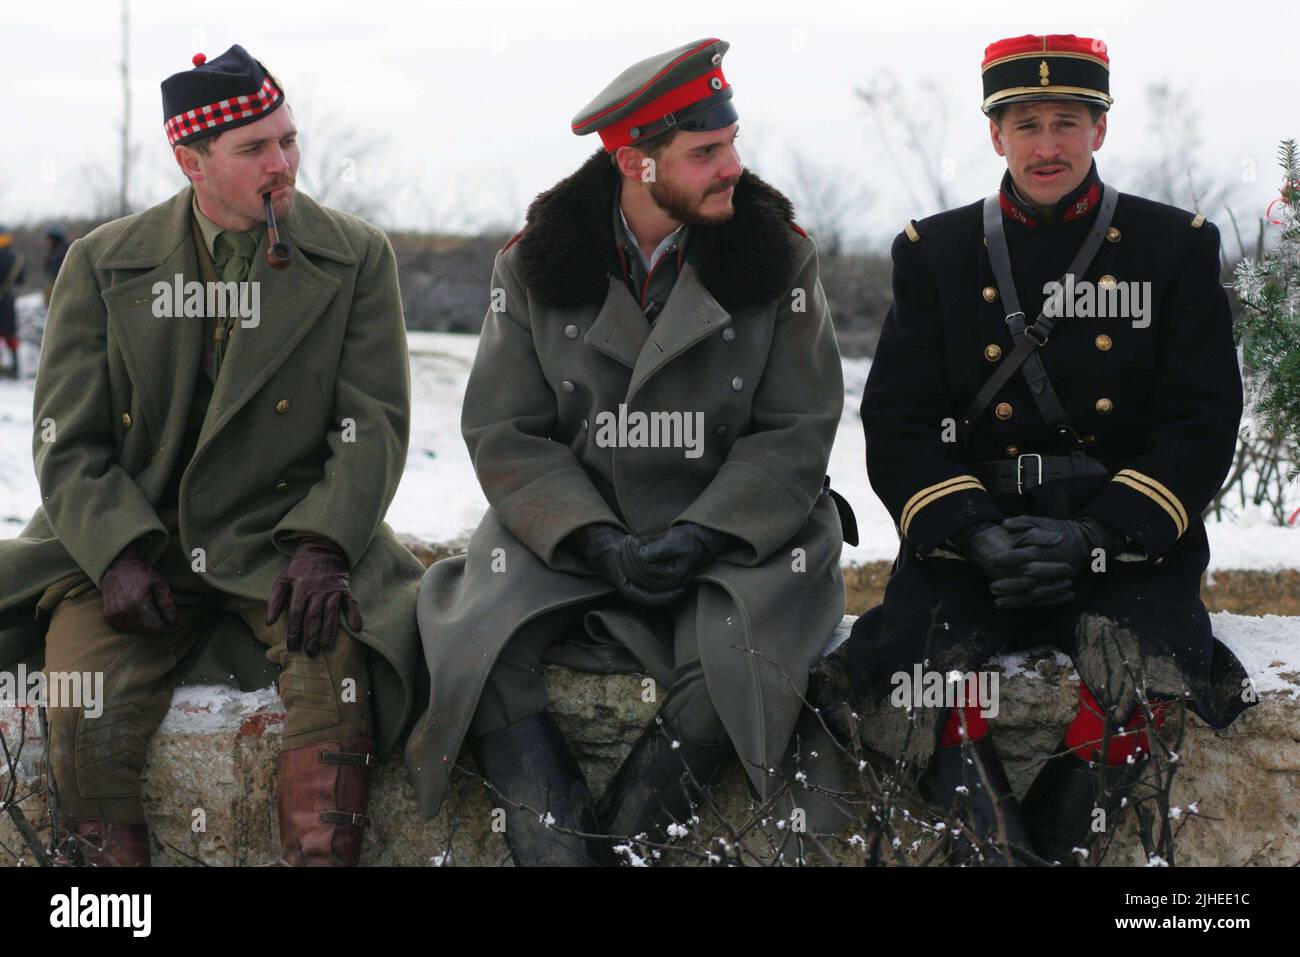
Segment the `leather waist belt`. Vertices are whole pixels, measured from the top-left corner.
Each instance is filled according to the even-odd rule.
[[[1018,455],[1014,461],[1006,460],[978,463],[974,467],[974,471],[991,494],[998,495],[1023,494],[1035,486],[1066,478],[1101,476],[1110,476],[1110,471],[1099,460],[1082,455],[1062,456],[1045,456],[1034,453]]]

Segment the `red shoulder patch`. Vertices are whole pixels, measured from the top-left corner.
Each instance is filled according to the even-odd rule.
[[[791,221],[789,224],[792,230],[801,236],[806,238],[809,234],[797,224]]]
[[[524,231],[522,229],[512,237],[502,248],[500,252],[504,253],[522,237]]]

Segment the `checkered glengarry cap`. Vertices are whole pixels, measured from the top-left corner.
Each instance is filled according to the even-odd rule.
[[[720,62],[730,46],[726,41],[708,37],[638,62],[619,75],[572,120],[572,130],[578,136],[598,131],[606,151],[612,153],[621,146],[641,144],[674,128],[697,132],[725,128],[738,120],[738,114],[732,102],[732,89],[723,76]]]
[[[161,83],[166,135],[171,146],[181,145],[253,122],[271,113],[285,102],[284,92],[273,76],[241,46],[237,44],[210,62],[201,52],[192,58],[193,69],[172,75]]]
[[[1026,35],[997,41],[987,46],[981,68],[984,94],[982,109],[986,114],[993,108],[1016,102],[1066,99],[1098,104],[1108,109],[1114,101],[1109,94],[1109,60],[1106,44],[1100,40],[1068,34],[1064,35]]]

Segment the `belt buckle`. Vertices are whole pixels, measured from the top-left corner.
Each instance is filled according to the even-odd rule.
[[[1024,494],[1023,473],[1023,461],[1027,458],[1035,458],[1038,460],[1037,465],[1038,476],[1037,481],[1038,486],[1042,484],[1042,458],[1041,454],[1035,453],[1022,453],[1017,458],[1017,490],[1018,494]]]

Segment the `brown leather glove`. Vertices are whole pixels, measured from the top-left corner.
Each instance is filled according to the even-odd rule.
[[[105,571],[99,584],[104,618],[112,626],[122,632],[145,635],[159,635],[170,631],[178,625],[174,597],[167,583],[142,555],[134,545],[129,545],[122,550]]]
[[[312,536],[300,540],[284,572],[274,582],[267,608],[267,625],[274,624],[287,606],[287,647],[291,652],[302,648],[310,658],[330,648],[336,643],[341,613],[352,632],[361,631],[362,619],[359,607],[351,594],[349,568],[345,554],[335,543],[327,538]]]

